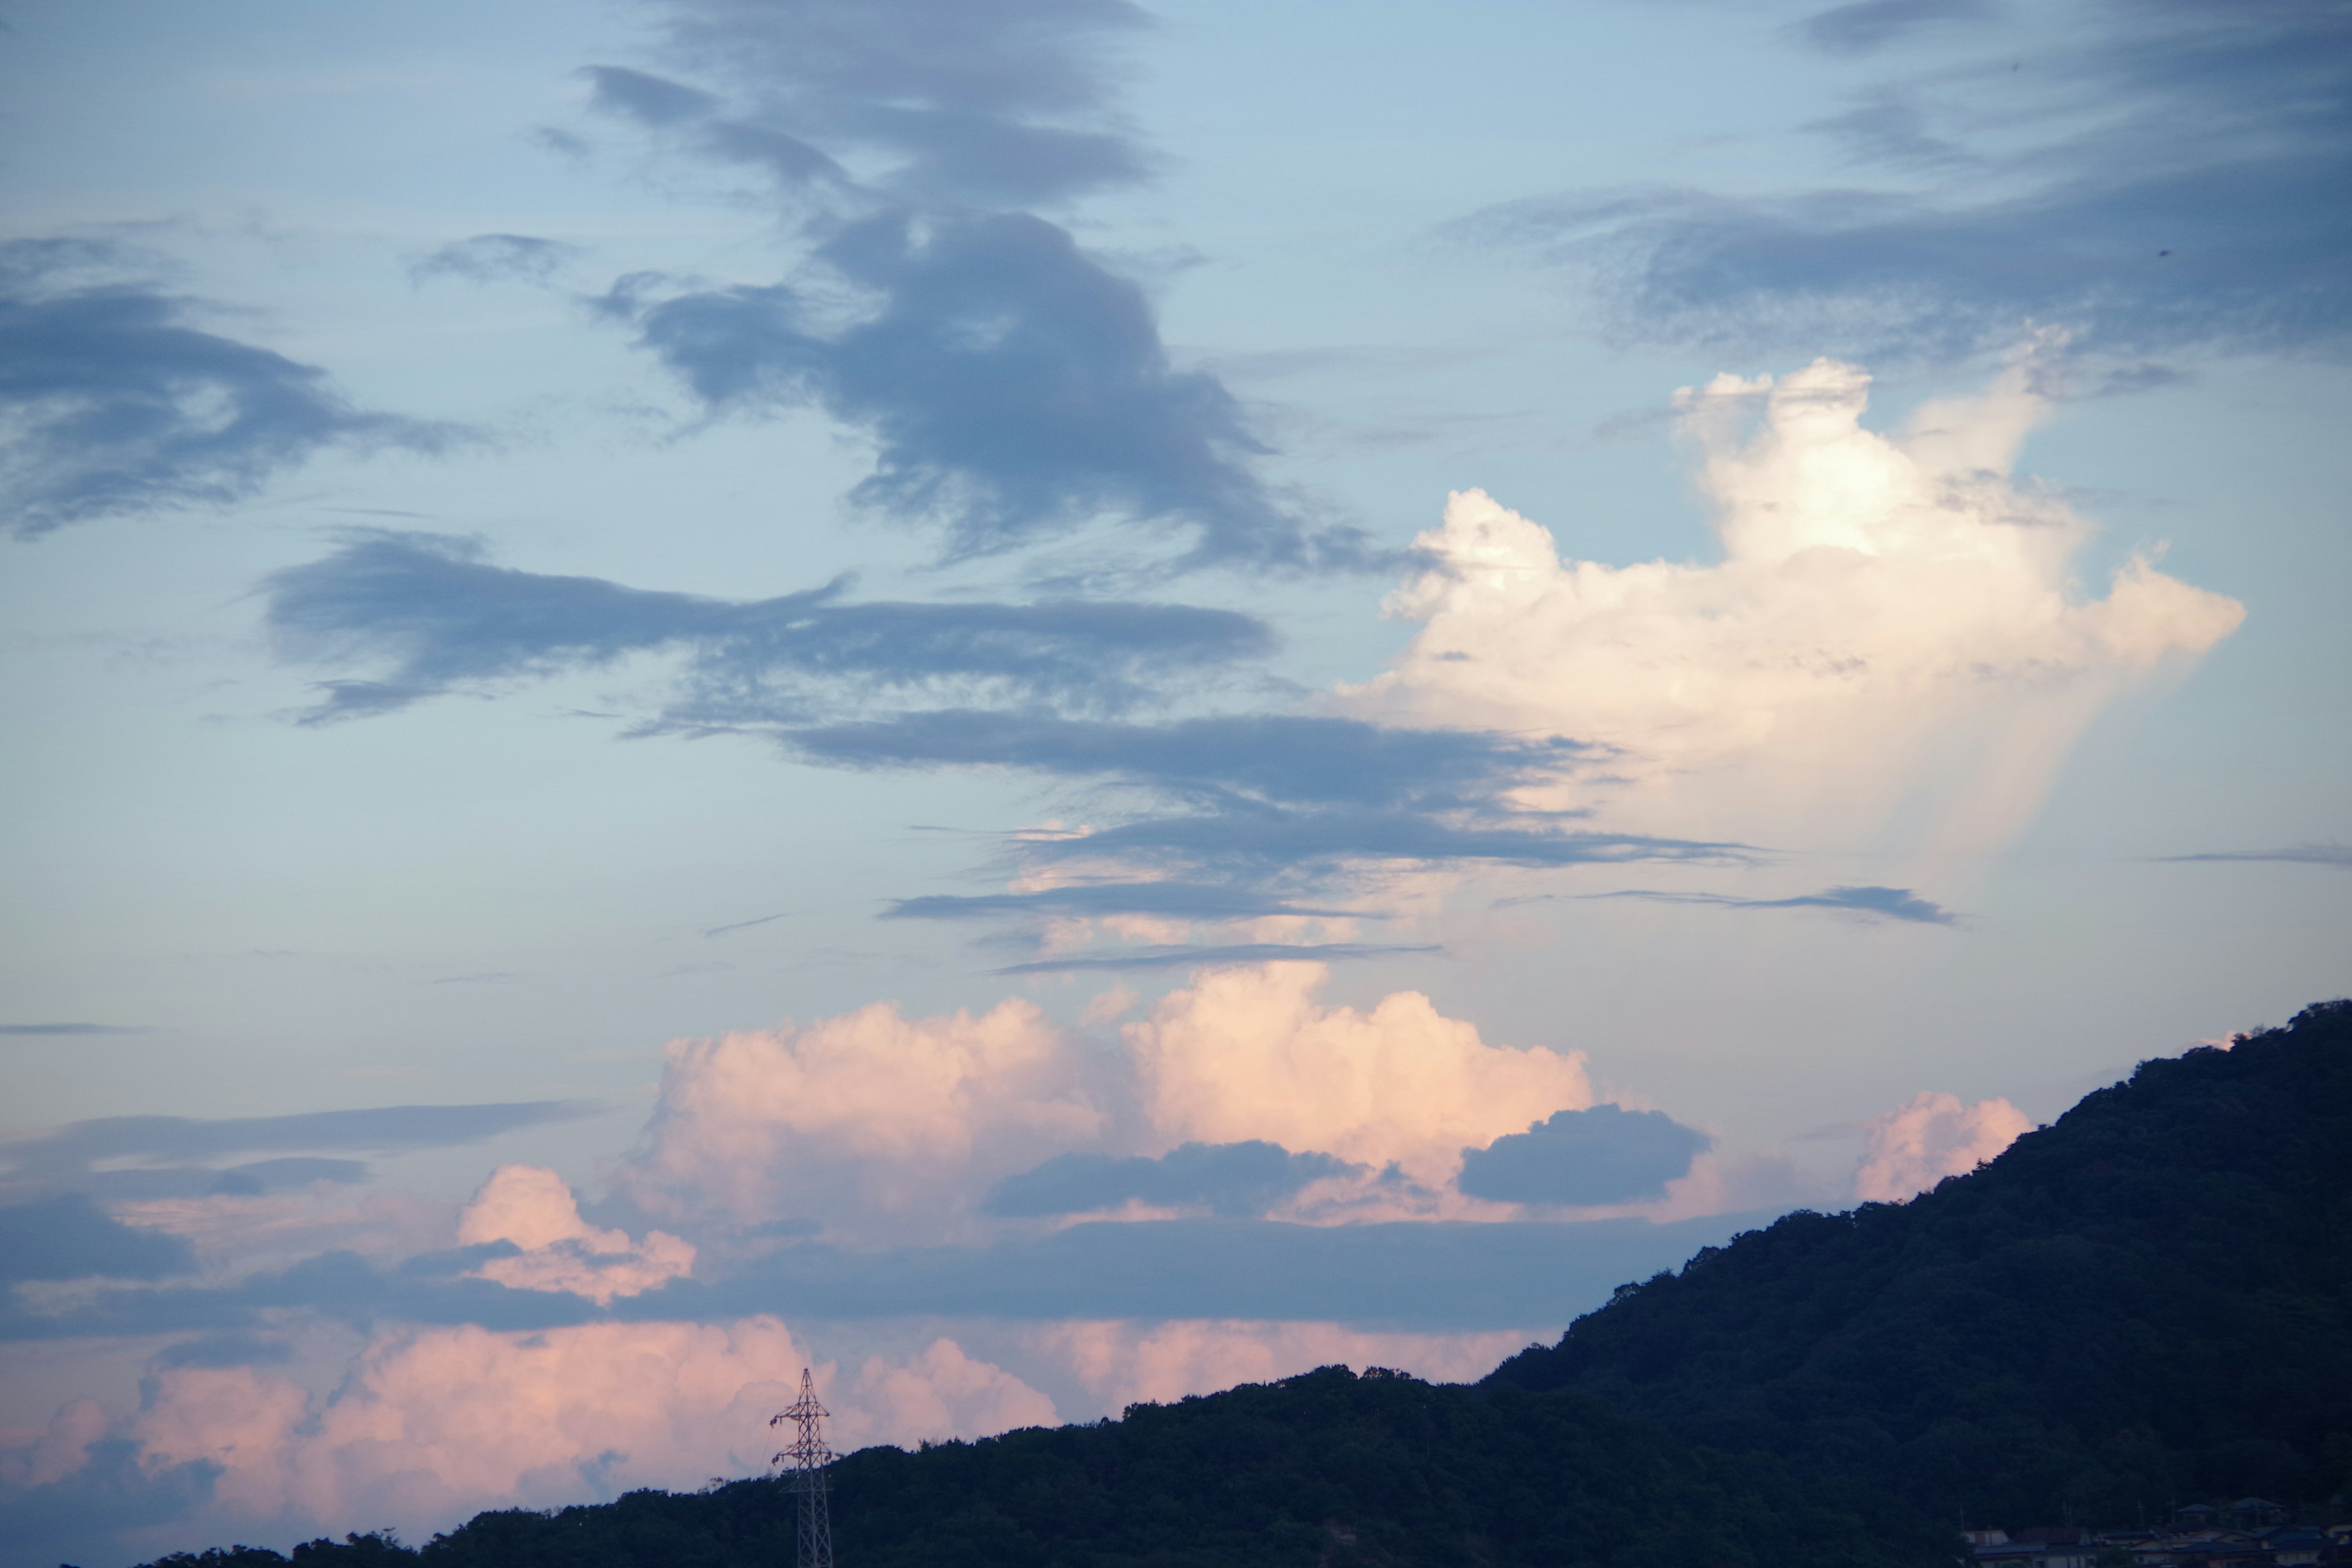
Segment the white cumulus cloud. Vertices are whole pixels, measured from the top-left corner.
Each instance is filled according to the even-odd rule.
[[[1328,971],[1318,963],[1280,963],[1207,972],[1121,1031],[1141,1079],[1149,1123],[1163,1145],[1258,1139],[1378,1166],[1394,1162],[1416,1180],[1436,1184],[1452,1179],[1465,1146],[1482,1145],[1561,1110],[1589,1108],[1593,1098],[1581,1053],[1488,1045],[1469,1022],[1445,1017],[1419,992],[1394,992],[1366,1012],[1318,1001]]]
[[[2010,476],[2018,443],[2042,411],[2027,353],[1983,396],[1925,406],[1899,437],[1863,427],[1870,379],[1860,368],[1824,360],[1778,379],[1723,376],[1677,401],[1704,456],[1698,484],[1713,505],[1720,561],[1612,565],[1562,557],[1552,532],[1474,489],[1452,496],[1442,524],[1415,542],[1429,563],[1389,598],[1388,612],[1423,626],[1386,673],[1337,694],[1339,708],[1384,721],[1560,734],[1617,748],[1576,804],[1604,800],[1617,823],[1660,831],[1813,844],[1875,830],[1923,780],[1938,788],[1935,847],[1958,848],[1996,843],[2027,818],[2083,722],[2129,679],[2208,650],[2241,623],[2242,605],[2166,575],[2144,554],[2126,560],[2099,597],[2080,592],[2072,565],[2092,531],[2060,499]]]

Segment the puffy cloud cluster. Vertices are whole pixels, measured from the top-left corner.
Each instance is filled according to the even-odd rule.
[[[805,1215],[858,1214],[878,1229],[929,1224],[943,1193],[975,1174],[1004,1173],[1054,1152],[1094,1141],[1107,1121],[1079,1044],[1027,1001],[1011,998],[985,1014],[909,1019],[886,1003],[813,1024],[674,1042],[667,1047],[660,1103],[643,1147],[623,1173],[625,1189],[651,1213],[710,1216],[746,1226]]]
[[[1163,1156],[1189,1145],[1262,1144],[1330,1160],[1275,1184],[1284,1191],[1361,1180],[1392,1164],[1411,1182],[1440,1186],[1451,1180],[1464,1151],[1593,1099],[1580,1053],[1488,1045],[1472,1024],[1441,1016],[1423,994],[1400,991],[1364,1011],[1318,1000],[1329,972],[1320,963],[1275,963],[1203,971],[1121,1030],[1115,1052],[1059,1026],[1030,1003],[1010,999],[986,1014],[910,1019],[886,1004],[803,1026],[676,1042],[668,1049],[661,1101],[642,1148],[623,1173],[623,1186],[648,1213],[740,1228],[813,1217],[829,1225],[856,1218],[859,1241],[955,1230],[993,1182],[1042,1168],[1058,1154]],[[1123,1192],[1098,1205],[1082,1194],[1004,1212],[1076,1212],[1139,1195]],[[1101,1180],[1131,1174],[1128,1162],[1098,1157]]]
[[[691,1488],[712,1475],[759,1474],[768,1463],[768,1415],[789,1402],[812,1352],[781,1321],[762,1315],[730,1323],[600,1323],[522,1335],[469,1326],[381,1334],[366,1347],[338,1392],[320,1401],[292,1379],[248,1367],[166,1369],[157,1376],[144,1407],[122,1429],[151,1474],[194,1462],[218,1467],[214,1505],[224,1524],[236,1521],[296,1529],[395,1519],[404,1529],[441,1528],[485,1507],[545,1506],[613,1495],[638,1485]],[[972,1436],[1055,1419],[1053,1403],[1024,1383],[943,1339],[904,1361],[871,1357],[855,1375],[816,1365],[840,1447]],[[100,1418],[79,1405],[59,1414],[60,1441],[35,1450],[27,1464],[63,1475],[75,1467],[49,1451],[95,1442]]]
[[[1444,1017],[1418,992],[1392,993],[1368,1011],[1320,1005],[1315,997],[1328,973],[1318,964],[1273,964],[1208,972],[1121,1031],[1140,1075],[1151,1127],[1162,1140],[1225,1142],[1259,1139],[1378,1167],[1394,1163],[1413,1179],[1435,1184],[1451,1178],[1465,1146],[1484,1144],[1562,1109],[1582,1109],[1593,1100],[1581,1054],[1490,1046],[1468,1022]]]
[[[44,1430],[0,1437],[0,1485],[17,1493],[86,1485],[123,1454],[155,1507],[113,1539],[119,1556],[147,1556],[209,1539],[287,1540],[389,1524],[412,1539],[492,1507],[547,1507],[611,1497],[642,1485],[689,1489],[709,1478],[761,1474],[773,1447],[767,1417],[793,1398],[803,1366],[813,1367],[836,1450],[970,1437],[1286,1376],[1333,1362],[1397,1367],[1436,1381],[1471,1379],[1557,1324],[1467,1334],[1366,1332],[1327,1322],[1070,1321],[1010,1334],[984,1357],[948,1336],[900,1353],[824,1357],[807,1336],[764,1314],[722,1323],[600,1323],[520,1334],[469,1326],[379,1331],[358,1348],[331,1393],[318,1393],[277,1369],[249,1365],[161,1365],[145,1383],[138,1409],[114,1412],[86,1397],[61,1405]],[[1065,1389],[1072,1408],[1061,1410],[1035,1382]],[[207,1486],[177,1485],[204,1473]]]
[[[1869,1125],[1864,1156],[1855,1176],[1855,1196],[1864,1201],[1901,1202],[1929,1189],[1947,1176],[1965,1173],[1999,1154],[2032,1125],[2023,1113],[2003,1098],[1965,1105],[1951,1093],[1927,1091],[1874,1121]]]
[[[484,1261],[474,1273],[513,1289],[569,1291],[607,1304],[616,1296],[633,1295],[691,1273],[697,1249],[681,1238],[656,1229],[635,1243],[622,1230],[593,1227],[581,1217],[573,1192],[557,1173],[548,1169],[511,1164],[499,1167],[477,1193],[459,1218],[458,1239],[467,1247],[506,1241],[520,1250]]]
[[[2071,565],[2091,531],[2056,498],[2009,477],[2018,445],[2043,409],[2029,351],[1983,396],[1926,405],[1898,439],[1863,428],[1870,377],[1858,368],[1824,360],[1775,380],[1722,376],[1678,402],[1705,454],[1700,486],[1714,504],[1723,558],[1713,565],[1656,562],[1622,567],[1561,558],[1551,532],[1474,489],[1452,497],[1442,525],[1416,541],[1429,564],[1388,601],[1390,613],[1423,625],[1388,672],[1339,694],[1341,706],[1383,721],[1565,735],[1617,748],[1615,809],[1628,823],[1720,837],[1872,833],[1929,770],[1952,803],[1938,824],[1952,845],[1994,841],[2022,820],[2084,721],[2124,683],[2168,661],[2201,655],[2240,624],[2242,605],[2161,574],[2145,555],[2127,560],[2099,600],[2073,592]],[[1743,441],[1744,424],[1760,404],[1760,428]]]

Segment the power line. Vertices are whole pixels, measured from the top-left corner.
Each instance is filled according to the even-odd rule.
[[[798,1400],[771,1419],[772,1429],[790,1420],[794,1426],[794,1438],[771,1460],[772,1464],[790,1467],[782,1475],[789,1490],[798,1494],[797,1568],[835,1568],[827,1499],[829,1485],[827,1468],[835,1457],[824,1439],[821,1423],[829,1413],[816,1399],[810,1370],[804,1366]]]

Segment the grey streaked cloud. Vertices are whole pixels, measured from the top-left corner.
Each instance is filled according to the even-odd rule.
[[[1286,962],[1331,963],[1442,952],[1441,946],[1350,942],[1295,943],[1249,942],[1245,943],[1144,945],[1098,952],[1070,953],[1007,965],[991,972],[1002,975],[1224,966]]]
[[[950,559],[987,555],[1054,539],[1100,519],[1117,519],[1160,544],[1190,546],[1160,564],[1181,568],[1230,563],[1298,569],[1381,564],[1357,531],[1314,525],[1259,479],[1252,464],[1268,450],[1249,428],[1238,402],[1213,374],[1172,367],[1144,291],[1086,255],[1064,228],[1022,212],[919,216],[902,209],[854,222],[817,247],[807,280],[655,296],[657,279],[623,279],[603,303],[713,412],[773,412],[812,406],[874,438],[876,468],[850,494],[862,507],[943,528]],[[844,289],[870,305],[845,323],[838,303]]]
[[[2165,863],[2230,862],[2269,862],[2313,865],[2342,868],[2352,868],[2352,846],[2329,843],[2300,845],[2280,848],[2205,852],[2158,858]]]
[[[366,1179],[366,1167],[360,1162],[315,1154],[318,1150],[386,1152],[457,1146],[526,1128],[592,1115],[600,1108],[579,1101],[392,1106],[248,1118],[201,1119],[169,1116],[125,1116],[79,1121],[0,1143],[0,1188],[42,1191],[70,1190],[121,1200],[219,1194],[252,1194],[320,1182],[347,1183]],[[215,1163],[235,1155],[286,1152],[279,1157],[224,1167]]]
[[[1906,889],[1870,885],[1834,887],[1816,893],[1773,899],[1758,899],[1703,892],[1681,892],[1648,889],[1625,889],[1583,896],[1595,899],[1617,899],[1706,905],[1748,910],[1821,909],[1870,918],[1950,926],[1959,923],[1958,914]]]
[[[1319,1226],[1244,1218],[1080,1223],[1038,1237],[984,1247],[852,1250],[816,1241],[786,1246],[719,1279],[680,1280],[602,1309],[569,1292],[513,1289],[464,1275],[494,1249],[470,1248],[382,1269],[348,1252],[329,1253],[226,1285],[121,1287],[91,1293],[65,1316],[0,1305],[0,1341],[166,1333],[251,1334],[290,1310],[350,1322],[468,1323],[520,1332],[607,1319],[718,1321],[761,1311],[806,1320],[944,1315],[1028,1320],[1220,1318],[1331,1321],[1429,1332],[1559,1325],[1606,1300],[1613,1286],[1675,1267],[1697,1250],[1776,1217],[1755,1212],[1663,1224],[1634,1220],[1570,1223],[1401,1222]]]
[[[1203,1207],[1219,1215],[1254,1217],[1319,1179],[1359,1173],[1366,1168],[1320,1152],[1294,1152],[1271,1142],[1255,1140],[1222,1144],[1189,1142],[1156,1158],[1077,1153],[1061,1154],[1030,1170],[1002,1179],[988,1192],[982,1212],[1010,1217],[1054,1216],[1118,1208],[1132,1201],[1158,1207]]]
[[[1032,891],[976,895],[930,895],[893,900],[881,918],[901,920],[958,920],[1062,914],[1098,917],[1123,914],[1148,914],[1185,919],[1226,920],[1286,916],[1334,918],[1384,918],[1375,911],[1301,904],[1262,889],[1170,880],[1090,882]]]
[[[1207,802],[1245,798],[1288,803],[1437,808],[1486,801],[1513,783],[1582,763],[1595,752],[1567,741],[1530,740],[1478,731],[1391,728],[1349,719],[1276,714],[1229,715],[1151,723],[1115,722],[970,710],[935,710],[786,732],[793,749],[814,759],[850,765],[1003,765],[1062,776],[1108,778]]]
[[[1711,1145],[1708,1137],[1656,1111],[1630,1111],[1611,1102],[1579,1110],[1564,1110],[1518,1133],[1502,1136],[1482,1149],[1465,1149],[1457,1187],[1467,1195],[1498,1201],[1569,1205],[1591,1205],[1628,1202],[1661,1194],[1668,1182],[1688,1173],[1693,1159]]]
[[[1238,879],[1334,875],[1349,863],[1436,863],[1471,861],[1542,868],[1654,860],[1728,863],[1748,859],[1749,851],[1738,844],[1583,830],[1512,821],[1452,820],[1438,813],[1406,808],[1306,807],[1241,799],[1213,812],[1156,817],[1055,837],[1033,836],[1020,846],[1024,854],[1040,861],[1107,858],[1191,872],[1212,871]]]
[[[1676,188],[1565,193],[1495,206],[1468,219],[1461,231],[1483,243],[1523,247],[1590,279],[1616,336],[1744,352],[1801,350],[1893,362],[1954,357],[2014,342],[2032,328],[2058,328],[2103,360],[2192,351],[2340,355],[2352,335],[2352,221],[2340,193],[2352,185],[2352,24],[2341,5],[2214,5],[2200,0],[2084,0],[2037,15],[2031,35],[1992,25],[1984,7],[1930,0],[1874,0],[1818,14],[1803,31],[1822,47],[1858,51],[1936,23],[1942,54],[1931,75],[1887,77],[1857,93],[1855,110],[1816,123],[1873,173],[1865,179],[1758,195]]]
[[[149,1026],[111,1025],[90,1022],[40,1022],[37,1023],[0,1024],[0,1037],[79,1037],[134,1035],[152,1032]]]
[[[478,283],[508,279],[540,284],[551,282],[557,272],[584,252],[577,246],[546,237],[491,232],[447,243],[413,261],[408,269],[412,280],[420,282],[439,277],[454,277]]]
[[[615,1315],[656,1319],[770,1310],[824,1319],[929,1313],[1044,1320],[1214,1318],[1323,1321],[1422,1331],[1468,1331],[1565,1321],[1606,1301],[1614,1286],[1676,1267],[1696,1250],[1770,1221],[1772,1214],[1742,1214],[1659,1225],[1635,1219],[1576,1224],[1403,1222],[1318,1226],[1237,1218],[1078,1223],[1045,1237],[985,1248],[915,1248],[866,1255],[815,1244],[786,1248],[724,1282],[682,1281],[615,1304]]]
[[[203,304],[153,285],[142,258],[119,247],[73,239],[20,239],[0,244],[0,529],[25,540],[98,518],[234,504],[257,493],[275,475],[332,446],[397,447],[438,451],[458,438],[457,428],[355,407],[334,388],[323,370],[198,327]]]
[[[1855,0],[1815,14],[1802,24],[1801,31],[1806,41],[1832,53],[1858,53],[1879,47],[1937,26],[1986,21],[1998,15],[1993,0]]]
[[[804,722],[856,691],[995,698],[1103,710],[1137,701],[1150,683],[1270,652],[1274,636],[1261,620],[1234,612],[1166,604],[1066,600],[1028,604],[845,603],[845,583],[751,602],[631,588],[601,579],[534,574],[491,565],[472,541],[409,532],[358,532],[326,558],[277,573],[267,583],[268,630],[284,658],[373,667],[366,678],[331,680],[309,723],[388,712],[460,685],[597,668],[630,653],[677,647],[690,655],[686,680],[662,721],[690,729]]]
[[[106,1215],[86,1194],[66,1194],[0,1207],[0,1287],[26,1280],[64,1280],[92,1277],[150,1279],[190,1272],[195,1268],[193,1249],[183,1237],[126,1226]]]
[[[1153,165],[1115,105],[1117,46],[1150,25],[1147,13],[1120,0],[807,0],[780,5],[747,0],[667,0],[654,8],[667,26],[671,55],[682,67],[726,89],[728,97],[642,70],[597,70],[599,105],[669,133],[688,136],[706,154],[772,167],[781,184],[839,174],[831,148],[887,163],[873,178],[876,190],[904,199],[953,205],[1027,205],[1137,181]]]

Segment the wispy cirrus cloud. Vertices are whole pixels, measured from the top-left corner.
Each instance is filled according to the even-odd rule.
[[[257,493],[275,475],[335,446],[442,451],[462,437],[458,428],[357,407],[336,390],[324,371],[198,326],[208,307],[156,283],[154,260],[118,246],[74,238],[25,239],[0,243],[0,529],[26,540],[100,518],[230,505]]]
[[[1252,466],[1269,450],[1249,428],[1238,400],[1211,374],[1171,366],[1142,289],[1084,254],[1066,229],[1027,213],[919,216],[898,210],[852,223],[815,247],[806,280],[659,294],[653,277],[624,278],[602,303],[710,410],[726,414],[815,407],[875,439],[876,468],[850,494],[861,507],[943,528],[950,560],[993,554],[1055,539],[1106,518],[1160,540],[1190,537],[1191,549],[1160,563],[1164,571],[1227,563],[1294,568],[1375,565],[1381,558],[1355,531],[1315,524],[1277,496]],[[843,320],[843,293],[863,302]]]
[[[2165,863],[2227,862],[2266,862],[2311,865],[2342,868],[2352,868],[2352,847],[2332,842],[2286,847],[2278,848],[2203,852],[2158,858]]]
[[[1958,924],[1959,917],[1951,910],[1906,889],[1871,885],[1834,887],[1814,893],[1773,899],[1747,898],[1723,894],[1649,889],[1623,889],[1582,896],[1596,899],[1637,900],[1750,910],[1824,910],[1874,919],[1950,926]]]
[[[1147,13],[1118,0],[748,4],[733,0],[665,0],[650,7],[665,41],[656,69],[613,64],[588,68],[592,103],[674,155],[714,169],[754,171],[790,222],[801,256],[782,279],[719,285],[636,273],[618,279],[600,304],[713,416],[770,416],[814,409],[872,440],[877,462],[850,499],[874,512],[939,529],[950,560],[1015,552],[1106,523],[1124,530],[1126,575],[1156,575],[1220,565],[1304,571],[1372,569],[1387,560],[1359,529],[1316,514],[1260,471],[1272,450],[1215,374],[1173,367],[1144,290],[1038,210],[1145,178],[1156,162],[1118,108],[1118,44],[1150,25]]]
[[[247,1194],[317,1182],[347,1183],[364,1179],[367,1168],[360,1162],[318,1155],[319,1151],[390,1152],[464,1145],[515,1130],[590,1116],[599,1108],[577,1101],[394,1106],[246,1118],[207,1119],[152,1115],[89,1119],[0,1142],[0,1188],[34,1192],[79,1191],[117,1200],[193,1194]],[[218,1163],[233,1155],[288,1152],[276,1158],[226,1166]]]
[[[373,674],[325,682],[326,700],[303,721],[315,723],[390,711],[464,684],[532,678],[603,666],[628,654],[675,647],[688,654],[687,675],[670,704],[646,722],[688,730],[804,723],[856,693],[992,697],[1098,710],[1134,703],[1155,680],[1266,653],[1275,638],[1263,621],[1234,612],[1165,604],[1064,600],[1021,605],[845,602],[846,583],[751,602],[631,588],[602,579],[535,574],[492,565],[475,542],[419,533],[358,533],[326,558],[277,573],[266,583],[268,630],[284,658],[373,668]]]
[[[488,233],[446,243],[415,259],[407,268],[412,281],[420,283],[437,278],[456,278],[478,284],[509,279],[543,285],[551,281],[557,273],[584,253],[579,246],[546,237],[506,233]]]
[[[2068,328],[2079,351],[2114,356],[2201,352],[2342,355],[2352,330],[2352,234],[2336,195],[2352,178],[2352,124],[2343,83],[2352,79],[2352,23],[2339,5],[2085,0],[2018,19],[1966,0],[1868,0],[1820,12],[1796,31],[1801,40],[1830,52],[1863,56],[1933,28],[1941,59],[1861,89],[1851,110],[1815,122],[1866,173],[1856,180],[1754,195],[1668,187],[1560,193],[1498,205],[1467,218],[1458,232],[1573,269],[1594,286],[1609,330],[1626,340],[1692,342],[1744,352],[1795,347],[1897,361],[1957,357],[2003,345],[2033,323]]]
[[[1441,952],[1444,949],[1433,944],[1387,944],[1351,942],[1262,942],[1256,943],[1145,944],[1101,952],[1062,954],[1001,967],[992,973],[1004,975],[1134,971],[1277,963],[1324,963],[1357,961]]]

